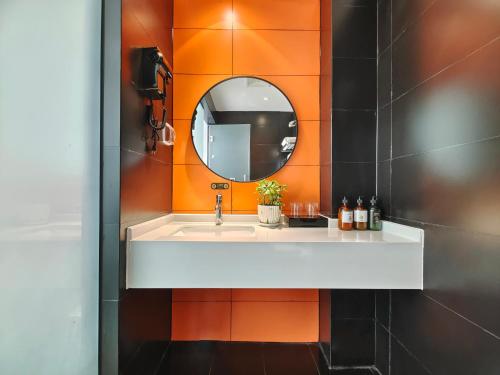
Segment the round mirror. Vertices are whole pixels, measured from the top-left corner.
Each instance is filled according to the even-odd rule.
[[[199,157],[208,168],[221,177],[240,182],[260,180],[271,175],[284,166],[295,149],[298,132],[298,124],[295,112],[288,98],[274,85],[264,80],[252,77],[235,77],[223,81],[214,86],[201,98],[194,112],[192,120],[192,140]]]

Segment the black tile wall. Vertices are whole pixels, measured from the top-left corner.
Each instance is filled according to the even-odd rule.
[[[323,320],[327,320],[327,324],[323,324],[320,319],[320,332],[330,329],[328,334],[323,333],[321,342],[326,363],[332,368],[347,367],[373,366],[375,362],[375,292],[370,290],[325,290],[320,292],[320,307],[331,313],[328,320],[320,315]],[[325,338],[330,340],[325,343]]]
[[[387,161],[377,162],[377,196],[378,198],[377,203],[381,210],[384,217],[391,217],[391,160],[385,160]]]
[[[380,0],[378,6],[378,122],[377,189],[386,217],[395,221],[425,229],[424,276],[424,291],[376,292],[376,363],[381,374],[497,374],[500,370],[500,326],[497,318],[500,314],[500,215],[500,127],[500,78],[498,74],[498,62],[500,58],[500,8],[492,3],[474,2],[463,0]],[[391,89],[392,96],[387,103],[387,93]],[[385,68],[390,62],[392,69]]]
[[[419,18],[436,0],[383,0],[392,3],[392,30],[393,40],[398,38],[399,34],[419,19]]]
[[[397,98],[410,89],[416,86],[419,81],[419,77],[420,73],[417,66],[413,62],[420,57],[420,51],[415,46],[419,45],[418,35],[408,32],[403,32],[397,40],[393,42],[391,47],[392,55],[392,87],[393,97]]]
[[[391,211],[394,216],[416,221],[456,227],[461,229],[500,235],[500,217],[497,210],[491,209],[500,203],[500,163],[493,161],[500,161],[500,137],[491,140],[443,149],[432,152],[392,160],[391,203]]]
[[[393,51],[394,86],[394,96],[397,97],[423,81],[447,67],[458,62],[493,40],[500,34],[500,18],[497,11],[479,2],[440,0],[427,9],[423,16],[418,18],[412,26],[408,28],[394,44]],[[468,32],[464,35],[464,29],[456,23],[467,16]],[[416,61],[420,61],[417,67]]]
[[[388,105],[378,110],[377,127],[377,160],[380,162],[390,159],[392,150],[391,149],[392,127],[392,104]]]
[[[375,342],[374,331],[375,323],[373,319],[338,319],[332,321],[332,337],[331,360],[332,365],[340,367],[370,366],[374,365],[375,360],[374,355]]]
[[[334,162],[376,162],[376,111],[342,111],[334,110],[332,116],[332,122],[334,125],[333,151],[333,158]]]
[[[376,101],[377,81],[376,77],[377,63],[376,59],[342,58],[335,58],[333,65],[333,109],[356,110],[376,109]]]
[[[344,2],[342,5],[335,4],[333,15],[333,42],[334,46],[333,53],[334,58],[339,57],[376,58],[377,41],[376,24],[377,20],[374,16],[374,9],[373,2],[365,1],[362,5]]]
[[[327,190],[331,192],[328,205],[322,203],[322,207],[328,206],[331,215],[335,216],[343,196],[347,196],[352,204],[358,196],[363,196],[366,201],[375,193],[376,186],[377,90],[377,2],[369,0],[333,0],[321,2],[322,10],[322,30],[328,30],[328,26],[332,26],[331,40],[323,31],[322,42],[330,42],[329,48],[322,48],[322,70],[323,74],[321,110],[322,135],[331,136],[329,147],[322,146],[322,192],[321,199],[325,199],[323,192]],[[324,360],[330,368],[362,366],[373,366],[375,361],[375,344],[374,295],[372,291],[325,290],[320,292],[320,343]],[[330,20],[325,16],[324,11],[329,11]],[[330,71],[324,72],[324,66],[330,66]],[[370,374],[370,369],[360,371]],[[323,51],[332,52],[329,57]],[[344,371],[339,373],[360,373]],[[331,88],[331,92],[324,92]]]
[[[332,319],[373,319],[374,315],[375,302],[374,304],[375,295],[372,290],[332,290],[331,295],[334,305],[332,312]]]
[[[468,58],[429,80],[393,103],[393,153],[395,157],[408,154],[424,152],[440,148],[484,139],[500,135],[500,108],[496,105],[500,100],[498,69],[497,61],[500,61],[500,38],[481,49]]]
[[[377,94],[377,2],[368,0],[362,1],[332,0],[333,36],[332,94],[331,139],[332,156],[331,175],[331,205],[332,215],[335,216],[343,195],[348,196],[352,203],[360,194],[367,200],[375,193],[377,120],[376,116]]]
[[[392,47],[390,47],[385,49],[379,57],[378,62],[377,72],[378,80],[377,86],[378,104],[379,107],[384,107],[391,102],[391,97],[392,93],[391,80],[391,71],[392,51]]]
[[[392,1],[388,0],[378,0],[378,18],[377,23],[378,29],[378,33],[377,50],[378,54],[382,54],[392,42],[391,35],[391,29]]]
[[[375,194],[376,184],[376,163],[334,163],[332,168],[334,181],[333,192],[333,198],[332,205],[335,213],[337,211],[343,196],[347,196],[351,205],[354,203],[358,196],[364,197],[365,203],[369,201],[370,197]]]

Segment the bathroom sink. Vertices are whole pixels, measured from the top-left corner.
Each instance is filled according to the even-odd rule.
[[[193,237],[197,238],[201,237],[210,238],[233,238],[250,237],[255,236],[255,227],[251,226],[222,225],[220,226],[213,225],[209,226],[205,225],[187,225],[182,227],[172,234],[173,237]]]
[[[349,289],[422,289],[423,279],[423,230],[385,221],[382,231],[355,231],[345,232],[338,230],[336,221],[330,219],[328,228],[303,228],[289,227],[285,221],[275,228],[259,225],[258,215],[244,215],[224,214],[222,225],[215,225],[215,214],[171,214],[127,228],[126,287],[130,289],[143,288],[278,288]]]

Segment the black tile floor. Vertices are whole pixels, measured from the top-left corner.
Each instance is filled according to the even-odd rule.
[[[319,349],[316,344],[289,344],[221,342],[199,341],[197,342],[148,342],[143,345],[122,373],[124,375],[286,375],[373,375],[378,373],[372,369],[348,370],[338,370],[330,372],[324,367]]]

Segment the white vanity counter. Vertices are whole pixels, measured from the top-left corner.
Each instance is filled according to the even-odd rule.
[[[290,228],[285,225],[275,228],[261,227],[255,215],[224,215],[224,223],[220,226],[214,225],[214,215],[172,214],[127,228],[127,288],[252,288],[399,289],[421,289],[423,276],[423,230],[384,221],[383,232],[357,231],[343,232],[336,228],[336,220],[330,220],[330,228]]]

